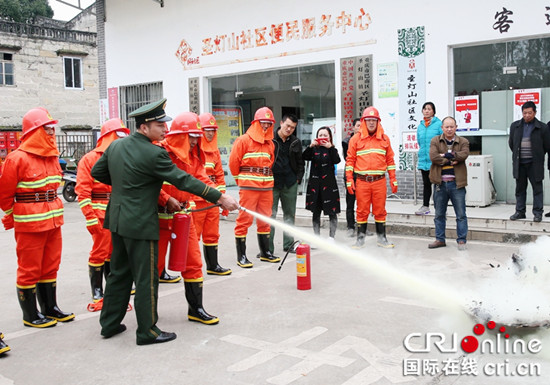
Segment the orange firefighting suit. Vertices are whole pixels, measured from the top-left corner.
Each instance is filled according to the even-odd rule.
[[[91,169],[102,155],[105,150],[112,142],[118,138],[117,133],[113,131],[101,138],[96,148],[89,152],[81,158],[78,165],[77,180],[75,191],[78,196],[78,200],[81,210],[86,218],[86,226],[92,237],[93,243],[92,249],[89,256],[89,265],[95,267],[104,265],[105,261],[110,261],[112,250],[111,234],[110,230],[103,228],[106,208],[109,200],[112,187],[95,180],[91,175]]]
[[[218,246],[218,241],[220,236],[219,231],[219,224],[220,216],[219,207],[215,207],[210,209],[192,213],[193,219],[199,241],[202,235],[203,244],[206,246]],[[205,162],[204,166],[206,175],[214,184],[217,190],[223,193],[226,193],[226,188],[220,153],[215,138],[209,143],[205,138],[201,138],[200,144],[205,156]],[[196,209],[200,209],[213,205],[197,195],[192,197],[196,205]]]
[[[55,137],[47,135],[44,129],[39,128],[26,135],[20,147],[7,156],[0,179],[0,207],[6,214],[2,220],[6,229],[14,228],[18,264],[16,284],[18,288],[33,288],[39,282],[55,282],[61,258],[62,244],[61,227],[64,223],[63,214],[63,203],[56,195],[62,179],[62,172],[59,162]]]
[[[191,154],[189,150],[188,134],[180,134],[165,137],[161,144],[168,152],[173,162],[176,166],[210,186],[215,186],[205,173],[203,160],[204,156],[200,150],[198,143],[194,148]],[[186,282],[201,282],[203,278],[201,253],[194,221],[193,219],[190,224],[187,257],[186,270],[180,273]],[[167,213],[162,207],[159,207],[160,238],[158,244],[158,266],[159,272],[163,270],[165,265],[166,254],[171,237],[172,223],[173,213]],[[173,197],[182,203],[187,202],[194,206],[190,201],[195,195],[180,190],[165,181],[162,189],[168,197]],[[160,205],[162,197],[158,200]]]
[[[240,188],[239,193],[240,198],[239,202],[241,206],[266,216],[270,218],[272,211],[273,195],[272,191],[274,184],[272,169],[274,161],[273,125],[264,132],[258,120],[251,125],[246,133],[241,136],[235,141],[230,154],[229,163],[230,170]],[[236,237],[241,238],[246,237],[248,228],[253,224],[253,216],[241,210],[238,215],[234,232]],[[257,234],[270,234],[270,225],[257,219]]]
[[[357,224],[366,224],[372,207],[375,222],[385,223],[387,213],[385,207],[387,191],[385,173],[389,174],[392,191],[397,191],[396,168],[394,160],[394,153],[391,147],[389,136],[385,135],[382,126],[379,121],[374,135],[370,135],[363,119],[359,132],[350,139],[348,150],[345,170],[346,174],[346,185],[349,190],[354,188],[357,201]],[[354,184],[353,173],[357,174],[357,179]]]

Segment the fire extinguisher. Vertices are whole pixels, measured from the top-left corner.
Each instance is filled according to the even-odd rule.
[[[310,254],[310,245],[302,243],[296,249],[297,276],[297,290],[311,290],[311,277]]]
[[[172,227],[171,242],[168,267],[169,270],[183,272],[186,268],[189,233],[190,227],[191,215],[178,213],[173,216]]]

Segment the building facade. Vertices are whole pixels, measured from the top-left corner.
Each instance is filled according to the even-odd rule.
[[[95,28],[95,18],[89,9],[87,13],[81,14],[67,23],[49,19],[41,18],[33,24],[9,22],[4,20],[0,21],[0,52],[2,56],[2,78],[0,86],[0,93],[4,102],[0,105],[0,127],[20,127],[23,114],[31,108],[41,106],[48,108],[53,116],[60,121],[60,125],[87,125],[94,126],[99,123],[98,100],[97,47]]]
[[[540,119],[545,122],[550,119],[550,71],[548,66],[550,51],[550,4],[536,0],[525,6],[494,1],[478,2],[467,0],[459,4],[448,1],[393,2],[348,0],[339,2],[305,0],[301,2],[282,1],[271,4],[246,0],[237,4],[208,0],[196,3],[144,0],[135,0],[131,8],[124,2],[101,0],[97,4],[98,20],[104,20],[106,65],[104,94],[110,117],[118,116],[126,120],[129,112],[142,104],[161,97],[168,97],[167,112],[172,115],[189,110],[197,112],[212,111],[222,123],[219,142],[222,153],[228,154],[233,140],[246,129],[256,109],[264,105],[271,106],[278,120],[286,112],[296,113],[300,120],[298,134],[305,147],[320,126],[331,126],[337,146],[349,134],[353,118],[358,117],[366,106],[372,105],[379,109],[385,131],[391,139],[399,166],[400,198],[414,197],[415,130],[422,118],[421,107],[425,101],[435,102],[438,117],[456,116],[461,134],[469,138],[473,154],[493,155],[495,168],[491,177],[499,200],[513,201],[514,182],[511,176],[511,158],[507,145],[508,128],[517,113],[517,103],[527,97],[539,97]]]

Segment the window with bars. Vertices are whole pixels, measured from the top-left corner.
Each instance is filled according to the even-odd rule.
[[[162,99],[163,95],[163,87],[162,82],[154,82],[150,83],[145,83],[133,85],[123,86],[120,87],[120,104],[121,118],[129,129],[133,132],[136,130],[134,119],[128,120],[128,114],[146,104]]]
[[[82,62],[81,58],[69,57],[63,57],[64,70],[65,88],[70,89],[83,89],[82,82]]]
[[[7,86],[14,85],[14,72],[13,55],[12,53],[0,52],[0,85]]]

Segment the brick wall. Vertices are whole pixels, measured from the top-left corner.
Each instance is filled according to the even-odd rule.
[[[104,99],[108,97],[107,90],[106,60],[105,47],[105,4],[104,0],[96,0],[96,12],[98,51],[98,66],[99,88],[99,95],[100,99]]]

